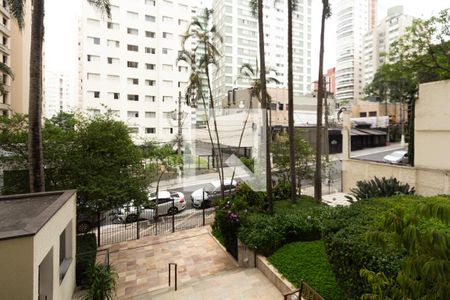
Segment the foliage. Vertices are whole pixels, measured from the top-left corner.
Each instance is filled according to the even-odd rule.
[[[92,233],[88,233],[90,234],[78,235],[77,234],[76,249],[77,256],[76,261],[76,285],[82,285],[89,284],[87,276],[87,272],[90,270],[91,266],[95,264],[97,249],[96,235]]]
[[[356,188],[351,188],[351,195],[355,197],[358,200],[379,197],[388,197],[396,195],[415,195],[415,190],[413,186],[412,188],[406,183],[404,184],[400,182],[395,178],[392,177],[387,180],[384,176],[380,179],[377,177],[373,177],[375,178],[368,181],[358,181],[356,184]]]
[[[253,158],[241,157],[240,156],[240,160],[250,171],[254,172],[254,160]]]
[[[450,288],[448,284],[450,280],[450,238],[449,234],[450,204],[443,205],[432,203],[426,203],[416,207],[413,212],[406,214],[405,209],[399,208],[388,212],[385,217],[383,227],[375,231],[369,232],[368,240],[385,248],[388,242],[392,241],[397,248],[405,250],[407,254],[400,271],[394,280],[390,279],[383,290],[380,289],[379,281],[369,281],[375,273],[364,269],[360,272],[365,276],[372,288],[373,296],[388,296],[394,299],[446,299],[450,293]],[[378,278],[384,278],[382,273]]]
[[[117,278],[117,273],[113,269],[111,265],[105,265],[96,263],[91,266],[88,275],[89,281],[90,283],[89,288],[84,298],[84,299],[89,300],[111,300],[114,298]]]
[[[285,199],[289,199],[291,194],[291,185],[289,181],[283,180],[281,181],[279,181],[274,187],[273,194],[274,192],[274,201],[280,201]],[[274,211],[276,207],[276,203],[274,203]]]
[[[322,221],[329,213],[329,207],[320,207],[316,208],[300,211],[294,213],[278,214],[271,216],[260,214],[250,215],[244,225],[240,230],[238,235],[240,240],[249,247],[266,256],[271,254],[285,244],[298,241],[306,241],[317,240],[321,238]]]
[[[302,279],[327,300],[339,300],[346,299],[344,292],[342,291],[337,282],[327,258],[324,245],[322,241],[312,241],[308,242],[297,242],[286,245],[279,249],[268,258],[269,262],[285,277],[298,288]]]
[[[403,195],[386,198],[369,199],[357,202],[348,207],[339,207],[332,210],[331,215],[322,222],[323,227],[322,233],[325,244],[327,255],[339,282],[348,295],[349,299],[355,299],[364,294],[371,292],[370,286],[360,277],[360,270],[365,268],[372,271],[376,274],[382,272],[391,280],[396,277],[407,254],[407,250],[401,247],[391,239],[386,240],[384,247],[372,242],[367,239],[367,233],[384,227],[385,213],[400,208],[408,214],[416,210],[420,205],[428,203],[436,205],[443,205],[448,207],[449,203],[447,198],[439,197],[424,198],[416,196],[407,196]],[[420,231],[441,229],[443,225],[436,222],[420,222]],[[448,234],[450,230],[447,225],[446,230]]]
[[[216,210],[215,215],[215,221],[213,225],[213,229],[217,230],[221,235],[223,239],[223,244],[229,253],[230,253],[237,259],[238,252],[237,245],[237,233],[239,228],[241,224],[239,218],[236,213],[228,209],[229,207],[225,206],[220,209]]]
[[[301,188],[301,181],[307,179],[312,179],[314,175],[314,164],[315,158],[313,150],[307,141],[303,139],[299,133],[296,133],[295,142],[295,168],[298,186],[297,187],[300,192]],[[290,168],[289,147],[288,139],[284,136],[279,136],[277,140],[273,145],[273,150],[272,148],[274,165],[278,169],[278,173],[284,181],[289,181]],[[290,194],[287,198],[290,198]]]
[[[274,202],[274,214],[286,214],[300,212],[313,208],[322,207],[326,207],[326,204],[317,202],[313,197],[305,195],[301,195],[296,203],[292,203],[292,201],[286,200],[290,198],[285,198],[285,200],[281,200]]]

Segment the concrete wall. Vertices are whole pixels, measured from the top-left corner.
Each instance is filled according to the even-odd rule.
[[[1,240],[0,245],[1,252],[0,259],[0,299],[18,300],[27,299],[33,299],[33,237],[30,236],[21,238]]]
[[[422,168],[418,167],[400,166],[374,162],[352,159],[350,160],[343,160],[342,167],[342,172],[343,192],[348,193],[351,188],[355,187],[357,181],[373,179],[375,177],[394,177],[402,182],[407,183],[411,186],[415,187],[416,191],[419,195],[430,196],[440,194],[450,194],[450,170],[443,170]]]
[[[358,101],[357,104],[352,105],[352,110],[351,108],[353,118],[359,118],[361,113],[366,113],[367,117],[369,116],[369,112],[376,112],[376,116],[386,116],[386,107],[385,103],[374,102],[364,101]],[[401,113],[402,111],[400,103],[388,103],[387,107],[388,115],[393,117],[393,121],[397,123],[401,123]],[[403,115],[406,123],[407,117],[407,105],[404,105]]]
[[[34,237],[34,267],[33,272],[34,276],[33,280],[33,299],[38,300],[38,269],[40,264],[44,259],[48,252],[53,248],[53,299],[60,300],[71,299],[76,285],[75,280],[76,234],[76,193],[65,204]],[[59,261],[59,239],[61,234],[71,221],[72,235],[71,255],[72,260],[68,269],[62,281],[60,281],[59,270],[60,266]]]
[[[415,134],[415,166],[419,167],[448,170],[450,171],[450,111],[449,107],[450,93],[450,80],[433,82],[420,85],[419,98],[416,103]]]

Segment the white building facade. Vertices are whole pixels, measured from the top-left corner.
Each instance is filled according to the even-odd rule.
[[[389,51],[392,44],[405,33],[406,28],[412,25],[414,18],[403,13],[403,6],[396,6],[388,9],[387,16],[378,25],[375,29],[366,33],[364,37],[364,85],[370,84],[378,68],[383,64],[389,61]]]
[[[363,53],[364,45],[364,36],[366,32],[374,28],[376,23],[377,9],[377,0],[368,0],[364,1],[356,0],[340,0],[335,7],[333,13],[336,17],[336,98],[338,101],[347,100],[351,103],[354,103],[361,98],[363,93],[364,61]]]
[[[6,0],[0,4],[0,15],[2,19],[0,26],[0,34],[1,38],[0,47],[1,58],[3,63],[10,67],[10,44],[11,34],[10,23],[11,21]],[[0,97],[0,116],[4,115],[7,116],[10,114],[11,108],[11,97],[9,92],[11,84],[11,77],[2,74],[3,87],[4,91]]]
[[[70,75],[55,71],[45,70],[43,83],[44,85],[43,107],[44,117],[46,118],[50,118],[56,115],[61,112],[69,112],[75,109],[74,107],[76,94],[74,88],[74,79]]]
[[[137,142],[148,140],[167,142],[174,140],[177,132],[176,112],[180,95],[183,99],[188,82],[190,69],[186,63],[177,61],[181,45],[181,39],[192,19],[200,10],[192,6],[198,5],[197,1],[185,0],[130,0],[124,1],[112,0],[112,15],[111,20],[84,1],[79,31],[80,55],[79,107],[84,111],[94,114],[109,112],[127,123]]]
[[[213,0],[214,22],[223,39],[223,43],[219,44],[219,49],[221,56],[218,69],[214,77],[213,87],[218,106],[223,106],[221,102],[226,100],[228,92],[234,88],[249,88],[250,82],[240,77],[240,69],[243,64],[251,64],[255,69],[259,56],[258,19],[251,15],[249,0]],[[266,66],[275,70],[267,75],[278,79],[281,84],[269,84],[268,87],[287,87],[287,0],[276,1],[268,0],[264,2],[265,52]],[[300,0],[298,7],[293,16],[293,61],[294,85],[294,95],[299,96],[310,92],[311,72],[311,0]]]

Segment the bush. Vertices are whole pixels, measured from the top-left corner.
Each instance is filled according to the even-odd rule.
[[[261,214],[250,216],[243,226],[240,230],[238,235],[240,240],[247,246],[266,256],[271,254],[285,244],[297,241],[309,241],[321,239],[322,219],[329,214],[329,207],[320,207],[290,214],[281,214],[270,216]]]
[[[219,231],[222,237],[223,244],[229,253],[233,255],[237,259],[238,255],[237,240],[237,233],[240,226],[240,221],[237,215],[231,211],[227,211],[226,209],[222,209],[216,210],[215,217],[215,221],[213,225],[213,230]]]
[[[290,199],[291,193],[291,186],[290,182],[286,181],[280,181],[274,186],[273,191],[274,199],[275,201],[280,200]]]
[[[115,293],[117,274],[110,265],[105,265],[96,263],[90,266],[88,274],[90,284],[87,292],[84,298],[86,300],[112,300]]]
[[[404,184],[400,182],[395,178],[392,177],[387,180],[384,176],[380,179],[375,176],[373,180],[367,181],[358,181],[356,184],[356,188],[351,188],[351,194],[358,200],[379,197],[389,197],[397,195],[411,195],[415,194],[415,189],[410,187],[408,183]]]
[[[298,287],[302,279],[318,292],[324,299],[331,300],[337,300],[346,299],[345,295],[337,283],[335,276],[327,259],[324,245],[322,241],[312,241],[308,242],[298,242],[285,245],[268,258],[269,262],[285,277],[295,286]]]
[[[90,234],[77,235],[76,249],[77,256],[76,263],[76,285],[85,285],[89,284],[88,279],[87,273],[91,266],[95,264],[97,248],[96,236],[92,233],[88,233]]]
[[[349,207],[340,207],[332,210],[330,217],[323,222],[323,229],[322,233],[328,258],[332,266],[337,279],[347,294],[349,299],[359,299],[361,295],[371,291],[370,287],[360,276],[360,270],[365,268],[376,273],[383,272],[390,279],[395,278],[400,270],[403,261],[406,256],[406,250],[399,246],[393,240],[387,242],[384,248],[367,240],[367,233],[383,228],[386,214],[395,209],[404,209],[409,215],[419,206],[425,203],[432,203],[449,205],[449,200],[442,197],[423,198],[415,196],[396,196],[396,197],[372,199],[355,203]],[[421,222],[420,230],[439,228],[436,222]]]

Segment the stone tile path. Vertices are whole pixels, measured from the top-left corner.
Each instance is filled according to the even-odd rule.
[[[145,237],[138,240],[130,241],[107,246],[100,249],[110,249],[110,261],[118,275],[116,294],[117,299],[126,299],[168,287],[168,262],[178,263],[178,283],[180,287],[186,282],[194,282],[221,272],[236,269],[236,264],[209,234],[209,226],[195,229],[183,231],[169,235],[153,237]]]
[[[210,277],[179,287],[177,291],[167,289],[158,293],[139,296],[132,299],[135,300],[190,300],[240,300],[249,299],[272,300],[283,299],[282,295],[272,283],[256,268],[246,269],[238,269],[240,268],[220,273]]]

